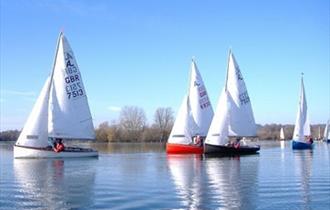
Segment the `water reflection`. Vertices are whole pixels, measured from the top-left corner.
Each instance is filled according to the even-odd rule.
[[[63,160],[59,159],[55,160],[43,159],[14,159],[14,175],[16,180],[21,187],[21,189],[15,197],[21,201],[18,205],[23,208],[44,209],[69,209],[87,207],[93,205],[93,199],[94,171],[94,167],[85,168],[81,168],[75,165],[76,161]]]
[[[206,158],[206,167],[207,175],[209,179],[210,189],[213,191],[212,196],[213,194],[212,200],[217,203],[215,205],[225,209],[256,209],[257,205],[256,199],[257,195],[257,176],[258,162],[253,160],[255,159],[253,158],[247,162],[245,157],[242,162],[241,157],[226,158],[217,158],[215,157],[211,158]]]
[[[285,141],[283,140],[280,141],[280,146],[281,150],[284,150],[285,148]]]
[[[181,205],[186,209],[200,209],[202,204],[201,199],[203,197],[202,192],[202,179],[201,164],[202,164],[200,155],[167,155],[167,159],[168,165],[172,178],[176,188],[176,191],[180,199]]]
[[[302,195],[302,199],[299,200],[303,202],[304,209],[309,209],[308,206],[309,205],[311,201],[310,188],[310,179],[312,171],[312,167],[313,151],[305,150],[307,151],[296,151],[294,155],[295,173],[298,178],[297,182],[301,184],[300,185]]]

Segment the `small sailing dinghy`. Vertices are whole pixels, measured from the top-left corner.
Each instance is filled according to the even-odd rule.
[[[328,120],[324,131],[323,140],[324,141],[328,143],[330,143],[330,120]]]
[[[294,131],[292,145],[292,149],[312,149],[313,147],[313,142],[311,138],[310,139],[311,131],[311,130],[307,112],[307,102],[306,98],[305,93],[303,78],[303,74],[302,73],[301,82],[301,87],[299,103],[297,116]]]
[[[210,124],[213,116],[213,111],[203,80],[194,60],[192,60],[190,80],[188,94],[184,98],[179,110],[173,127],[167,143],[166,148],[167,153],[186,153],[203,154],[203,140],[206,136]]]
[[[50,76],[46,81],[25,125],[14,147],[14,158],[47,158],[70,157],[89,157],[98,156],[98,152],[94,150],[74,147],[64,147],[64,150],[60,152],[55,152],[51,144],[53,139],[69,139],[90,140],[95,139],[95,134],[91,115],[84,86],[80,72],[72,50],[65,36],[61,33],[59,37],[52,71]]]
[[[241,72],[231,51],[229,53],[226,82],[224,89],[221,94],[210,128],[207,135],[204,147],[204,152],[207,154],[223,155],[224,156],[229,155],[252,154],[260,150],[260,145],[251,146],[253,145],[242,145],[238,142],[233,143],[230,141],[234,138],[239,141],[243,137],[256,137],[256,127],[253,113],[249,96]]]
[[[280,132],[280,140],[283,141],[285,140],[284,130],[282,126]]]

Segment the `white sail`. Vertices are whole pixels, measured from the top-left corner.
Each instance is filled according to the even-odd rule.
[[[285,140],[284,130],[282,126],[280,132],[280,138],[281,140]]]
[[[167,143],[188,144],[192,143],[192,137],[197,135],[206,136],[213,116],[213,110],[210,102],[208,96],[204,83],[196,65],[194,61],[192,61],[189,88],[188,92],[188,96],[185,96],[179,110],[173,127],[169,138]]]
[[[40,147],[46,147],[48,144],[48,130],[47,126],[48,116],[48,104],[50,84],[50,78],[48,78],[45,83],[37,100],[32,110],[16,143],[16,144],[21,146]]]
[[[48,126],[49,136],[54,137],[58,137],[74,139],[94,139],[95,137],[94,128],[85,90],[80,72],[76,60],[67,40],[62,33],[59,39],[59,43],[53,72],[53,76],[50,93]]]
[[[305,142],[305,136],[309,136],[310,134],[310,126],[307,111],[307,103],[305,93],[303,78],[301,78],[301,87],[299,103],[296,121],[294,131],[293,140],[303,142]]]
[[[179,110],[175,121],[170,135],[168,141],[168,143],[184,144],[190,144],[192,141],[192,137],[198,133],[198,128],[196,124],[194,122],[192,118],[189,106],[189,97],[185,96]]]
[[[225,90],[223,90],[220,96],[216,111],[211,124],[210,127],[209,131],[206,138],[205,143],[213,145],[223,145],[227,143],[228,143],[229,128],[230,112],[230,101],[228,92]]]
[[[255,121],[250,100],[246,86],[241,72],[232,52],[230,50],[229,57],[227,73],[227,79],[226,86],[229,93],[234,102],[230,108],[230,119],[229,132],[229,136],[256,136],[256,128]]]
[[[207,91],[202,78],[195,62],[193,61],[192,60],[191,69],[189,92],[189,99],[191,110],[192,115],[195,122],[199,128],[199,135],[204,136],[206,136],[211,122],[213,117],[213,110],[208,96]]]
[[[329,128],[330,124],[330,120],[328,120],[324,131],[323,140],[325,140],[330,139],[330,126]]]

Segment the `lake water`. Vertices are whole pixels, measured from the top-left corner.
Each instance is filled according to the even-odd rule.
[[[55,159],[51,160],[43,159],[13,159],[13,142],[1,142],[0,147],[0,209],[146,209],[291,209],[330,209],[330,144],[316,142],[314,151],[292,151],[290,141],[283,144],[276,142],[260,142],[262,146],[260,154],[256,155],[228,158],[212,158],[195,155],[166,155],[164,145],[158,144],[97,144],[91,145],[100,151],[100,158],[80,159]]]

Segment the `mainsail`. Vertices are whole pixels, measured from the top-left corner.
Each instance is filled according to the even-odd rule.
[[[61,32],[59,37],[57,47],[53,69],[42,90],[23,129],[18,139],[16,144],[21,146],[44,147],[48,146],[48,137],[57,137],[73,139],[94,139],[95,135],[91,114],[89,108],[85,89],[84,88],[79,70],[72,51],[67,40]]]
[[[71,138],[78,139],[94,139],[95,137],[94,128],[85,90],[80,72],[76,60],[72,51],[66,38],[61,33],[60,40],[55,63],[54,68],[52,84],[50,92],[49,110],[48,127],[49,135],[53,137]]]
[[[207,91],[202,78],[196,64],[194,60],[193,59],[191,66],[191,70],[189,92],[189,99],[191,110],[192,116],[199,129],[198,131],[200,136],[206,136],[211,122],[214,114],[213,111],[207,92]]]
[[[307,103],[306,99],[304,86],[303,77],[301,79],[301,87],[299,103],[296,121],[294,130],[293,139],[293,140],[303,142],[305,142],[305,136],[310,136],[310,125],[307,112]]]
[[[256,136],[256,128],[255,121],[250,100],[248,93],[242,74],[238,65],[232,52],[230,50],[229,56],[229,60],[227,73],[227,77],[226,88],[234,102],[230,108],[230,115],[229,136],[244,136],[246,137],[251,136]]]
[[[232,136],[247,137],[256,136],[256,127],[251,104],[247,89],[240,70],[231,51],[230,50],[229,54],[226,83],[224,88],[219,99],[218,105],[209,130],[205,143],[215,145],[222,145],[228,142],[228,136]]]

